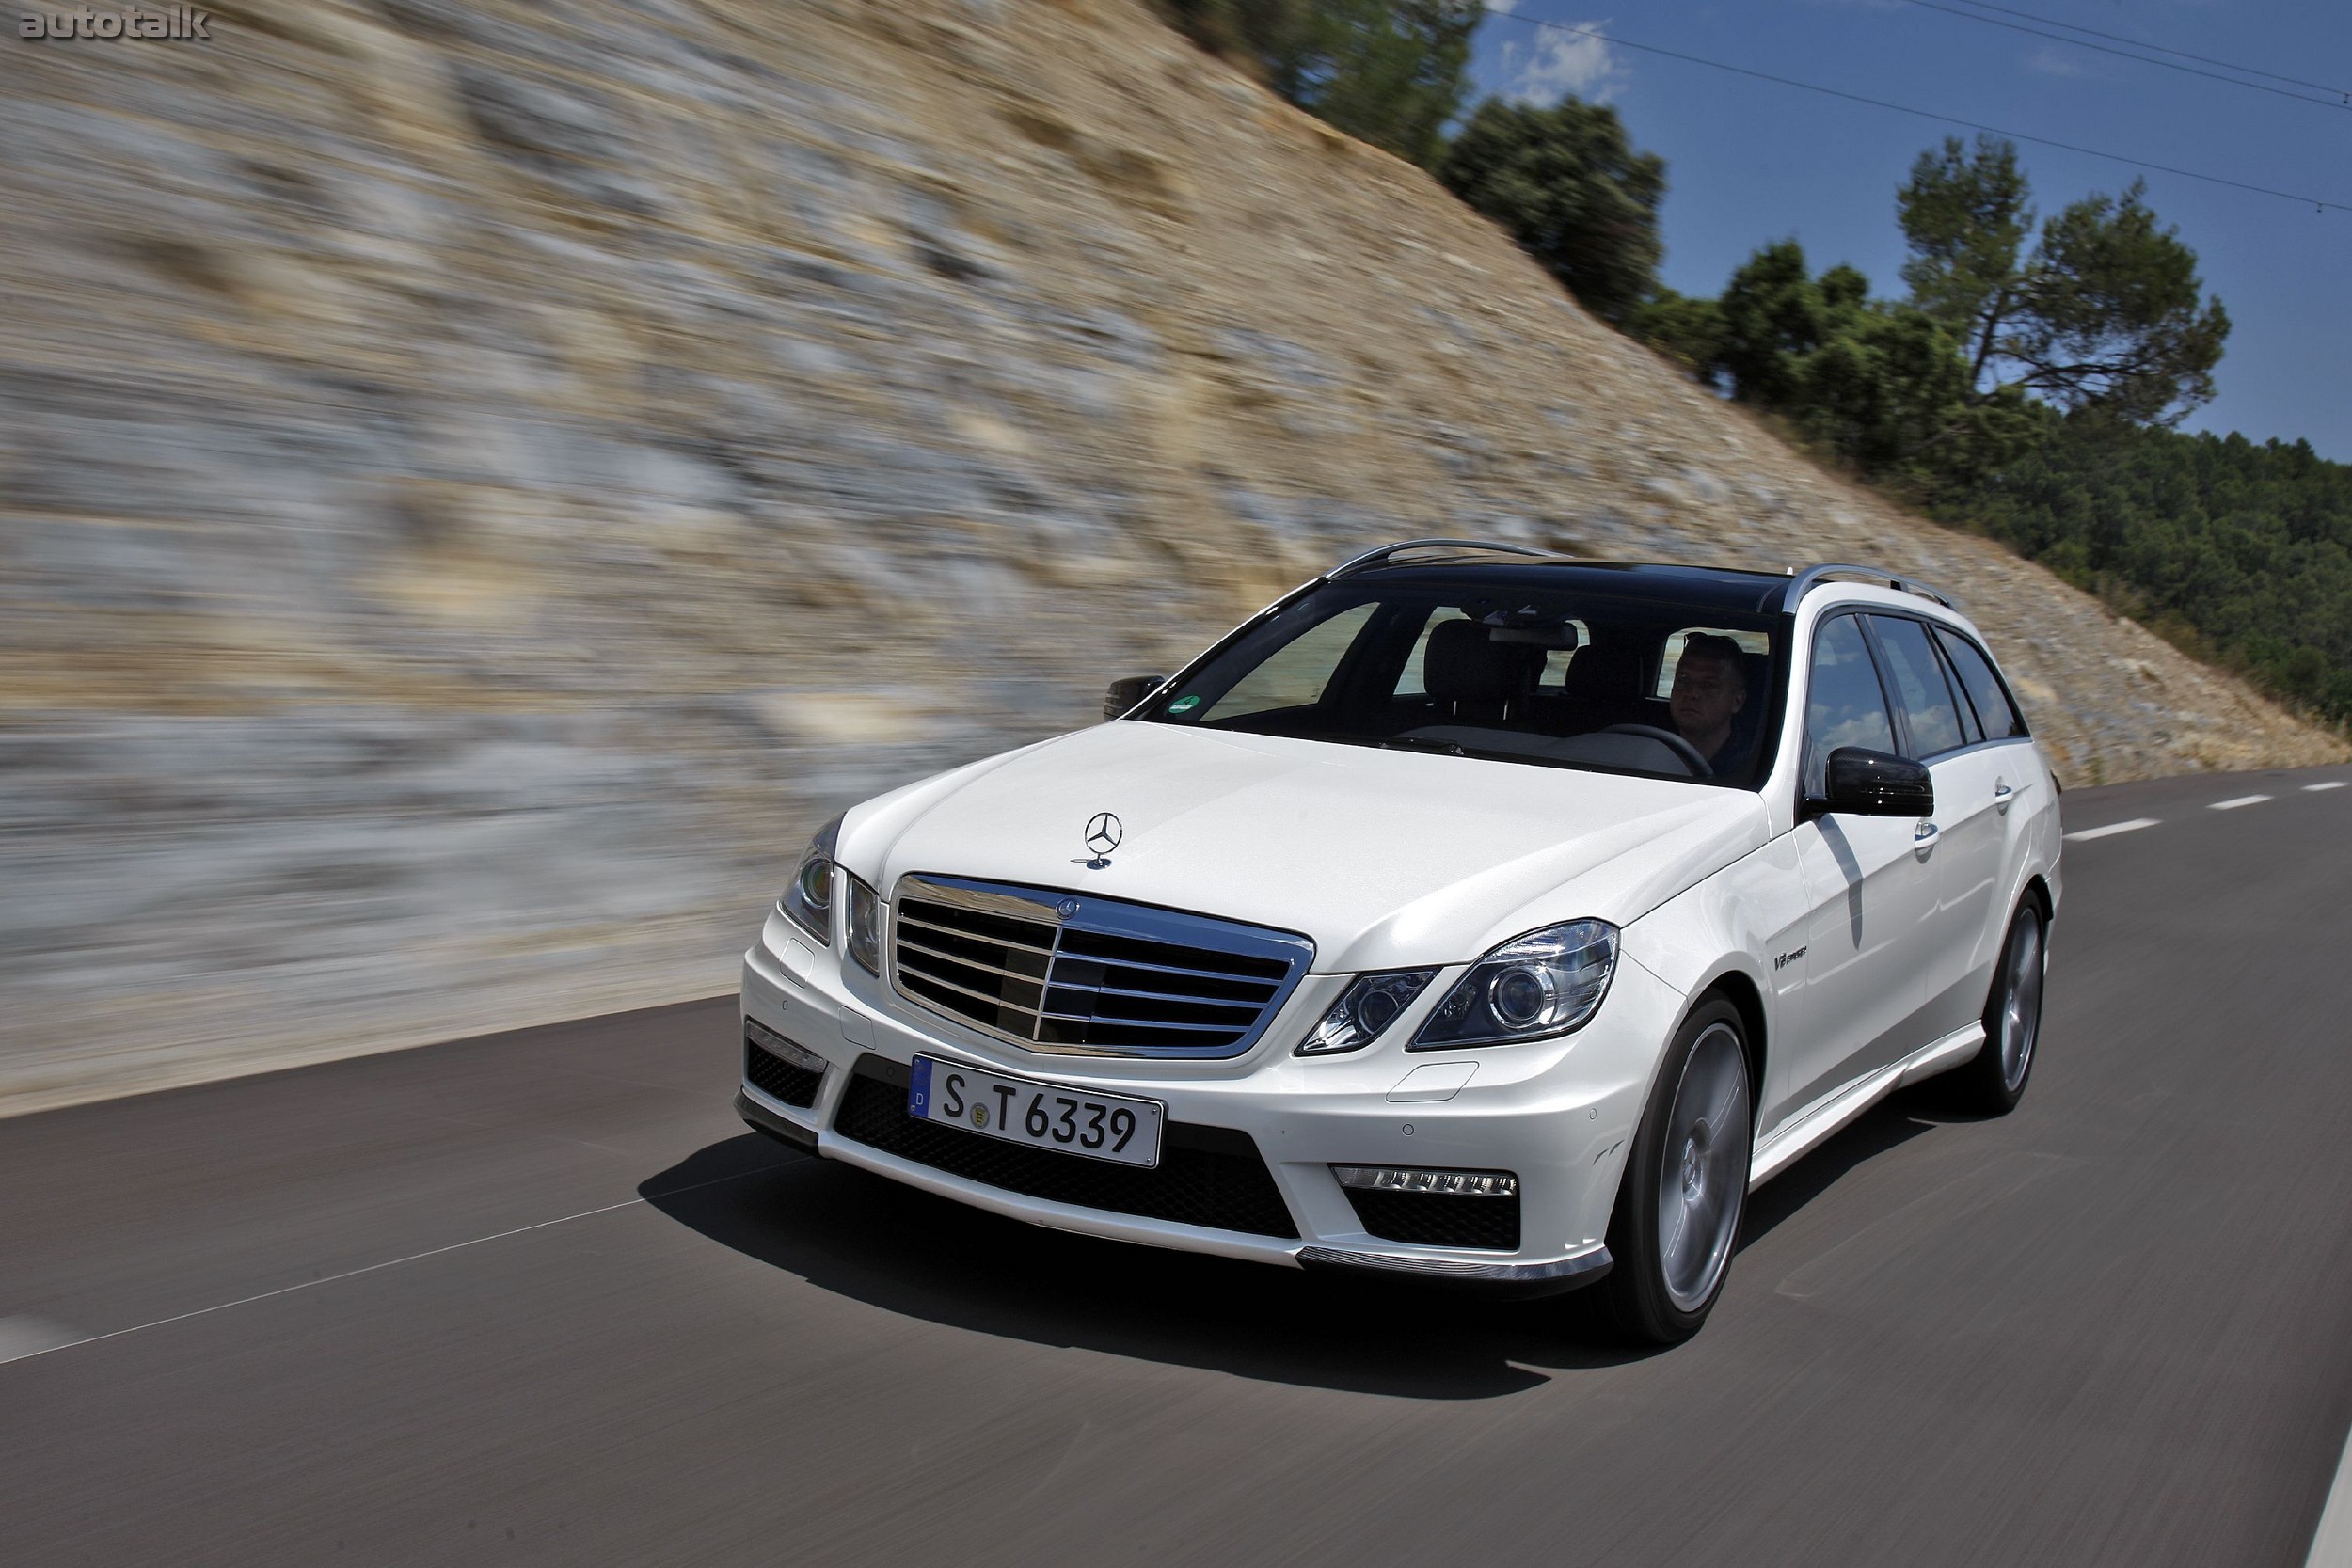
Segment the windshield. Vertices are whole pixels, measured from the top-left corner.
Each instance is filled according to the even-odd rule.
[[[1425,581],[1384,573],[1379,580],[1326,583],[1234,636],[1180,676],[1137,720],[1161,723],[1753,787],[1767,774],[1783,664],[1778,617],[1548,585],[1536,575],[1452,573]]]

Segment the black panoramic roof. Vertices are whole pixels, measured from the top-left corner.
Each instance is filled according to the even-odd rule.
[[[1507,585],[1612,599],[1755,615],[1779,612],[1793,578],[1781,573],[1666,564],[1498,559],[1474,562],[1450,561],[1383,563],[1349,571],[1336,581],[1385,586],[1411,585],[1442,590],[1490,593]]]

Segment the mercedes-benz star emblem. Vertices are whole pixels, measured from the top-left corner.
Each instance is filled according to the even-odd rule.
[[[1090,869],[1102,868],[1110,864],[1107,856],[1120,846],[1123,835],[1123,828],[1119,818],[1108,811],[1096,814],[1087,824],[1084,842],[1090,857],[1081,863]]]
[[[1075,917],[1080,912],[1081,905],[1077,899],[1066,898],[1059,901],[1056,908],[1056,914],[1064,922]]]

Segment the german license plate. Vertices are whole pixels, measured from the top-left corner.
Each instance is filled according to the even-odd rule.
[[[913,1063],[907,1112],[918,1119],[949,1124],[1017,1144],[1147,1168],[1157,1165],[1165,1110],[1159,1102],[990,1072],[918,1054]]]

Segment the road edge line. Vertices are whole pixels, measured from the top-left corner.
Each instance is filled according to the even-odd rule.
[[[2305,1563],[2305,1568],[2352,1568],[2352,1435],[2348,1435]]]
[[[771,1165],[708,1180],[454,1243],[117,1329],[67,1340],[19,1355],[6,1365],[14,1365],[61,1352],[187,1321],[501,1240],[646,1204],[656,1197],[666,1197],[766,1173],[778,1167]]]

